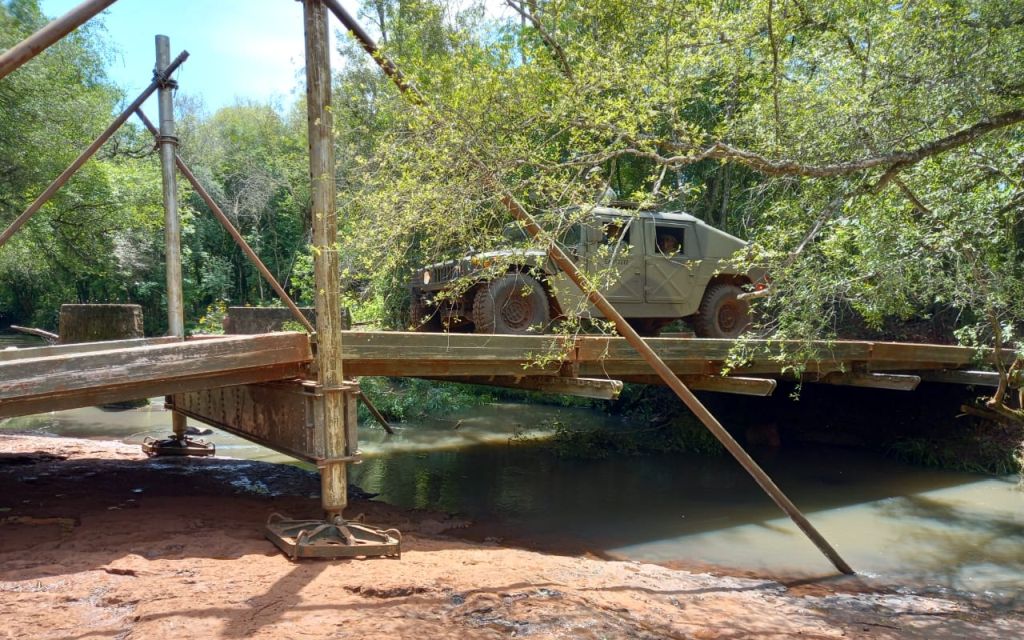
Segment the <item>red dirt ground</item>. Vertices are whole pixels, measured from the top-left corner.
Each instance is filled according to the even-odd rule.
[[[345,515],[404,531],[402,559],[291,562],[262,537],[262,525],[272,511],[302,517],[318,515],[317,478],[288,466],[223,459],[189,460],[146,460],[135,447],[106,442],[25,436],[0,436],[0,638],[275,638],[771,638],[1024,638],[1024,611],[993,611],[982,603],[875,591],[855,578],[789,586],[770,580],[716,576],[653,565],[537,552],[451,537],[468,523],[437,514],[412,512],[364,500],[354,500]]]

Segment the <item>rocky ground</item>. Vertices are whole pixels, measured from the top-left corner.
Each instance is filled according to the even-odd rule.
[[[767,579],[729,577],[582,555],[557,555],[466,539],[466,522],[436,514],[409,511],[355,498],[345,515],[403,531],[402,559],[292,562],[262,537],[262,525],[272,511],[302,517],[318,515],[317,477],[292,467],[226,459],[146,460],[136,448],[107,442],[25,436],[0,437],[0,637],[19,638],[501,638],[742,638],[746,637],[869,638],[1016,638],[1024,636],[1024,609],[992,609],[982,598],[975,601],[881,589],[854,578],[783,583]]]

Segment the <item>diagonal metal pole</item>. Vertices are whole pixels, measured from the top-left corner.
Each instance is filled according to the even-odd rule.
[[[843,574],[854,574],[853,570],[781,490],[711,413],[578,268],[517,200],[503,187],[495,174],[469,147],[462,149],[481,173],[486,183],[497,192],[504,207],[520,222],[532,237],[546,240],[548,255],[570,278],[604,316],[614,322],[619,333],[644,359],[657,374],[725,447],[769,496],[832,563]],[[418,104],[429,109],[429,104],[415,88],[404,82],[398,82],[395,65],[384,56],[375,43],[364,31],[348,28],[403,93],[412,94]],[[337,0],[323,0],[329,9],[347,26],[355,22]]]
[[[253,263],[261,275],[282,301],[291,311],[295,318],[311,333],[315,333],[315,329],[281,285],[240,233],[223,211],[178,154],[175,154],[175,165],[211,211],[214,216],[243,252]],[[135,112],[147,129],[156,137],[159,136],[159,131],[139,107]]]
[[[0,79],[2,79],[53,44],[114,3],[117,0],[86,0],[61,17],[54,20],[0,55]]]
[[[163,76],[154,79],[152,83],[130,104],[92,144],[76,158],[68,168],[63,171],[29,207],[0,234],[0,247],[4,244],[82,167],[96,152],[152,94],[163,80],[171,75],[188,57],[188,51],[183,51],[167,68]]]

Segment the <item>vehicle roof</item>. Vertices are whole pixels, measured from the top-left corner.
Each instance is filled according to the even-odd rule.
[[[606,215],[628,217],[635,217],[680,222],[702,222],[697,218],[687,213],[679,212],[627,209],[603,206],[597,206],[592,209],[591,213],[598,215]]]

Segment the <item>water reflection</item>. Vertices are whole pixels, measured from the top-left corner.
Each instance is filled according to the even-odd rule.
[[[669,455],[584,461],[560,459],[542,446],[515,444],[517,433],[543,433],[542,425],[557,420],[576,426],[631,427],[596,411],[498,403],[468,410],[454,416],[404,424],[394,437],[369,424],[360,431],[366,462],[351,468],[351,482],[393,504],[465,514],[472,520],[498,523],[508,535],[541,542],[572,540],[577,545],[638,560],[700,562],[779,575],[830,573],[828,563],[731,458]],[[1024,575],[1024,495],[1014,479],[920,469],[859,452],[819,447],[755,453],[757,459],[856,569],[896,582],[942,586],[958,590],[1016,593]],[[143,437],[168,434],[171,416],[156,399],[143,409],[115,412],[92,408],[8,420],[0,423],[3,430],[141,442]],[[289,458],[227,434],[214,432],[219,455],[283,462]]]

